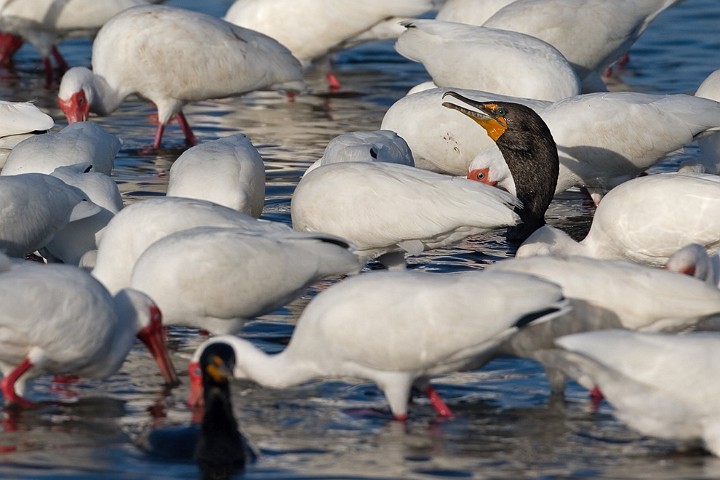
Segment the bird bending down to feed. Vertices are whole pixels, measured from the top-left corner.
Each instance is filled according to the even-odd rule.
[[[256,218],[260,217],[264,206],[265,194],[265,171],[263,159],[251,142],[244,134],[237,134],[194,146],[181,154],[173,163],[170,169],[166,196],[204,199],[234,209]]]
[[[692,332],[684,334],[644,333],[625,330],[608,330],[604,331],[580,333],[559,338],[556,342],[561,349],[559,356],[567,373],[586,388],[599,387],[605,398],[613,407],[612,414],[633,429],[645,435],[684,442],[696,442],[700,440],[713,455],[720,456],[720,418],[713,399],[720,398],[720,383],[711,380],[717,378],[720,361],[720,334],[713,332]]]
[[[280,308],[305,292],[308,286],[323,278],[338,275],[359,273],[361,264],[349,245],[341,239],[327,234],[298,232],[290,230],[276,234],[254,232],[241,228],[200,227],[174,233],[152,243],[137,260],[132,271],[131,288],[141,291],[153,298],[163,312],[165,324],[196,327],[212,333],[234,333],[240,330],[246,321]]]
[[[64,229],[68,224],[86,219],[102,213],[102,209],[87,199],[82,191],[67,184],[58,178],[48,175],[36,173],[0,176],[0,249],[11,257],[23,257],[47,245],[57,233]]]
[[[41,0],[25,1],[3,0],[0,5],[0,64],[10,64],[13,55],[26,41],[36,49],[42,57],[46,76],[46,84],[50,84],[54,77],[50,56],[54,57],[61,75],[67,70],[68,65],[56,45],[66,38],[93,37],[102,26],[106,22],[113,16],[123,10],[133,6],[164,2],[164,0],[68,0]]]
[[[137,94],[154,103],[158,111],[158,124],[152,148],[159,148],[165,126],[175,115],[189,145],[195,144],[196,139],[182,111],[184,104],[202,100],[230,97],[261,89],[286,89],[295,91],[303,89],[303,70],[298,60],[279,42],[260,33],[233,25],[218,18],[187,10],[162,6],[142,6],[128,9],[115,16],[102,27],[94,41],[92,55],[92,71],[83,67],[75,67],[66,72],[61,82],[58,100],[70,123],[87,119],[90,112],[100,115],[110,115],[130,94]],[[177,54],[181,49],[183,53],[182,61],[178,61]]]
[[[470,99],[452,91],[448,91],[442,96],[460,100],[474,109],[444,101],[443,106],[459,111],[483,127],[499,149],[511,173],[510,182],[504,185],[498,185],[513,194],[522,202],[522,207],[517,210],[522,223],[508,230],[508,240],[520,243],[536,230],[545,224],[544,215],[554,195],[559,171],[559,159],[556,145],[549,129],[540,116],[532,109],[524,105],[508,102],[480,102]],[[481,171],[468,172],[468,179],[481,180],[478,176],[486,174]]]
[[[137,336],[144,342],[153,355],[168,385],[177,385],[177,376],[164,343],[160,311],[151,299],[140,292],[129,289],[121,290],[113,298],[104,287],[87,273],[75,267],[63,265],[43,265],[32,262],[13,264],[3,254],[0,258],[0,301],[4,306],[0,315],[0,368],[4,376],[0,384],[6,403],[30,404],[24,397],[26,384],[29,379],[45,374],[69,374],[102,379],[117,372],[126,358]]]
[[[398,19],[393,17],[414,17],[434,8],[439,0],[333,0],[331,7],[326,0],[236,0],[230,7],[224,17],[226,21],[267,35],[277,40],[285,46],[305,65],[325,59],[331,54],[364,42],[372,40],[397,37],[402,30]],[[326,72],[326,78],[331,90],[337,90],[342,87],[333,72]]]
[[[506,353],[539,361],[545,368],[553,393],[563,393],[567,377],[553,364],[552,356],[548,357],[547,350],[556,348],[553,341],[560,336],[586,331],[616,328],[645,331],[681,331],[693,328],[701,329],[720,320],[720,291],[714,286],[709,286],[690,277],[626,261],[603,260],[580,256],[545,256],[503,259],[487,267],[487,271],[514,271],[536,276],[561,286],[565,297],[572,302],[572,312],[550,322],[530,325],[509,339],[503,349]]]
[[[482,25],[488,27],[519,32],[541,39],[557,48],[576,70],[581,79],[590,87],[603,87],[601,80],[596,77],[624,55],[658,15],[668,8],[681,2],[683,0],[627,0],[620,2],[609,2],[605,0],[517,0],[500,9]]]
[[[192,380],[195,365],[203,350],[213,343],[225,342],[235,350],[235,378],[250,379],[263,386],[281,388],[298,385],[316,378],[358,378],[372,381],[383,391],[395,419],[406,420],[411,387],[415,386],[428,395],[433,406],[442,417],[453,414],[429,383],[431,377],[458,371],[478,368],[494,357],[497,345],[528,324],[549,320],[566,312],[568,308],[559,286],[532,276],[517,273],[472,271],[456,274],[439,274],[415,271],[377,271],[356,276],[335,284],[315,297],[302,313],[288,346],[279,354],[267,355],[247,340],[232,336],[216,336],[201,345],[195,353],[190,368],[192,386],[198,383]],[[197,387],[191,390],[190,403],[197,404],[201,394]],[[483,299],[483,310],[476,309],[479,291]]]
[[[546,225],[535,231],[517,250],[517,257],[551,254],[582,255],[605,259],[624,259],[661,268],[678,249],[690,243],[697,243],[709,250],[720,248],[720,176],[704,174],[661,173],[635,178],[614,188],[605,196],[596,209],[590,229],[584,239],[578,242],[556,227]]]
[[[235,210],[208,201],[177,197],[159,197],[136,202],[122,209],[108,224],[98,244],[97,259],[92,274],[104,284],[112,294],[130,285],[133,268],[138,258],[150,245],[164,237],[176,232],[197,227],[222,227],[241,228],[249,232],[263,233],[294,233],[292,229],[283,223],[256,219]]]
[[[581,91],[580,81],[572,67],[557,49],[538,38],[516,32],[435,20],[415,20],[402,23],[407,29],[396,41],[395,50],[406,58],[423,64],[437,86],[479,90],[505,95],[551,101],[578,95]]]

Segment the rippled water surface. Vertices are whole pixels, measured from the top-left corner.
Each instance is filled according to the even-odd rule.
[[[281,479],[292,478],[720,478],[720,460],[698,451],[678,452],[672,444],[639,436],[615,421],[607,404],[592,413],[586,392],[572,384],[564,404],[548,403],[549,389],[540,367],[529,361],[501,358],[480,370],[438,378],[436,388],[458,415],[438,421],[431,406],[421,397],[412,407],[407,425],[390,421],[383,397],[373,385],[326,381],[275,392],[245,383],[233,384],[235,412],[245,433],[259,453],[258,460],[239,476],[246,478]],[[121,372],[107,381],[57,385],[45,377],[35,381],[31,399],[42,403],[40,409],[4,412],[0,435],[0,478],[198,478],[198,468],[189,458],[173,458],[170,451],[149,453],[139,446],[149,429],[189,426],[192,415],[184,403],[188,384],[164,392],[160,375],[145,350],[133,351]],[[290,224],[289,199],[302,171],[320,156],[328,141],[346,131],[378,129],[385,110],[412,86],[428,78],[422,66],[400,58],[389,43],[376,43],[337,55],[334,68],[344,87],[340,94],[328,95],[322,75],[309,74],[310,93],[290,102],[278,94],[249,95],[243,98],[194,104],[185,110],[201,142],[241,131],[249,136],[266,161],[268,187],[264,218]],[[631,61],[613,80],[612,89],[665,93],[693,93],[701,81],[720,64],[720,2],[716,0],[689,0],[661,15],[631,51]],[[125,141],[113,172],[128,203],[164,194],[169,166],[182,151],[183,139],[177,126],[166,130],[166,149],[157,154],[142,153],[152,140],[155,128],[148,120],[153,111],[146,103],[128,100],[116,114],[96,121]],[[57,85],[46,89],[38,55],[26,46],[17,58],[14,71],[0,70],[0,99],[32,100],[55,117],[59,128],[65,124],[55,102]],[[446,272],[477,268],[510,254],[500,237],[489,235],[410,259],[411,268]],[[303,307],[327,280],[287,307],[247,324],[245,334],[268,351],[282,350]],[[567,192],[557,197],[549,213],[550,222],[582,234],[589,225],[592,209],[578,192]],[[169,343],[178,369],[184,371],[188,358],[201,340],[195,330],[172,330]],[[90,42],[78,40],[60,46],[71,65],[90,65]],[[231,2],[227,0],[175,1],[167,3],[221,15]],[[671,169],[681,158],[695,155],[694,145],[655,169]],[[357,413],[378,407],[379,413]]]

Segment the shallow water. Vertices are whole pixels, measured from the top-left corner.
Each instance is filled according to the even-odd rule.
[[[318,382],[277,392],[244,383],[233,384],[235,411],[244,432],[261,455],[240,477],[261,479],[312,478],[654,478],[720,478],[720,460],[699,451],[679,452],[672,443],[641,437],[614,420],[607,405],[592,413],[586,391],[571,384],[565,404],[548,401],[549,388],[540,367],[529,361],[501,357],[481,370],[439,378],[433,383],[457,415],[447,420],[437,419],[431,406],[421,397],[413,405],[407,425],[390,421],[383,397],[373,385],[334,381]],[[40,409],[4,412],[0,437],[0,478],[198,478],[198,469],[191,460],[150,454],[138,446],[151,428],[189,425],[192,414],[186,406],[187,383],[167,393],[156,368],[144,350],[134,349],[121,372],[106,381],[58,385],[43,377],[35,382],[31,399],[42,403]],[[289,223],[289,198],[303,170],[320,156],[328,141],[346,131],[378,129],[385,110],[412,86],[428,78],[421,65],[404,60],[393,51],[391,43],[375,43],[341,54],[335,60],[335,70],[344,87],[340,94],[328,96],[322,75],[310,75],[311,92],[290,103],[280,95],[252,95],[237,99],[195,104],[185,110],[201,142],[241,131],[249,136],[266,161],[268,187],[264,218]],[[613,78],[612,89],[665,93],[693,93],[701,81],[718,66],[720,3],[716,0],[689,0],[661,15],[631,51],[631,62]],[[129,100],[113,115],[96,121],[125,141],[113,172],[128,203],[164,194],[169,166],[182,151],[183,139],[175,125],[166,130],[166,149],[151,155],[142,152],[151,142],[155,128],[147,119],[154,111],[145,103]],[[409,259],[411,268],[447,272],[478,268],[510,255],[500,236],[489,235]],[[46,89],[37,54],[26,46],[17,58],[14,71],[0,70],[0,99],[32,100],[55,117],[59,128],[65,124],[55,103],[56,86]],[[282,350],[303,307],[329,280],[320,283],[290,305],[248,324],[244,334],[269,351]],[[557,197],[549,213],[550,222],[581,234],[588,228],[592,210],[579,192],[567,192]],[[189,357],[201,339],[193,329],[171,331],[170,343],[176,365],[183,373]],[[60,46],[71,65],[89,65],[90,42],[78,40]],[[229,7],[230,0],[186,1],[167,2],[220,15]],[[654,170],[669,170],[683,158],[697,154],[692,145],[684,153],[669,159]]]

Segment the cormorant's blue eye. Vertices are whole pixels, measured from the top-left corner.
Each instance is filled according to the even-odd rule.
[[[504,108],[502,107],[500,107],[496,112],[497,115],[500,116],[504,116],[506,113]]]

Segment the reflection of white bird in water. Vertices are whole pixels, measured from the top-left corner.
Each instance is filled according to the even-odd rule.
[[[2,391],[6,403],[28,404],[23,396],[27,380],[45,374],[71,374],[93,378],[105,378],[118,371],[134,343],[136,335],[144,342],[155,358],[167,383],[172,385],[177,383],[177,377],[164,344],[160,312],[150,298],[139,292],[127,289],[113,296],[87,273],[74,267],[62,265],[41,265],[34,262],[11,264],[6,256],[0,256],[0,300],[4,306],[0,318],[3,333],[0,337],[0,368],[3,374]]]
[[[211,16],[183,9],[160,6],[147,6],[127,9],[114,17],[104,25],[93,42],[92,71],[83,67],[74,67],[64,74],[59,91],[59,104],[70,122],[86,120],[90,112],[100,115],[109,115],[119,107],[126,97],[134,93],[154,103],[158,110],[158,124],[153,147],[159,148],[165,126],[175,116],[185,136],[186,144],[193,145],[196,139],[182,111],[184,104],[202,100],[235,96],[259,89],[278,89],[299,90],[303,88],[303,72],[299,62],[277,41],[257,32],[239,27]],[[183,61],[177,61],[177,51],[183,51]]]
[[[414,271],[364,273],[335,284],[315,297],[302,313],[288,346],[280,354],[268,355],[247,340],[232,336],[214,336],[196,351],[193,363],[204,347],[220,342],[233,346],[235,354],[234,378],[249,379],[267,387],[283,388],[304,383],[316,378],[353,378],[371,380],[383,391],[395,419],[406,420],[411,388],[415,386],[426,392],[439,415],[448,416],[453,414],[429,383],[430,378],[457,371],[477,368],[493,358],[498,344],[529,324],[550,320],[568,309],[558,286],[535,277],[516,273],[475,271],[456,274],[436,274]],[[483,308],[477,309],[477,292],[483,292]],[[196,402],[199,395],[197,386],[191,396],[191,403]],[[194,367],[192,363],[190,369],[192,385]]]

